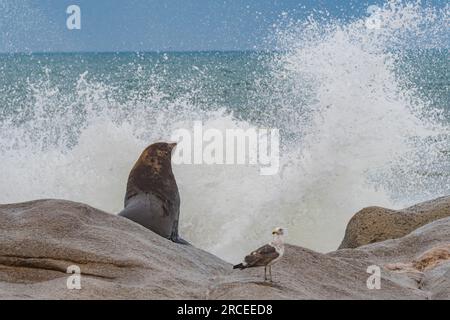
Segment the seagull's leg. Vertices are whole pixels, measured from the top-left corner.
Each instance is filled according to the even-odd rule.
[[[264,280],[267,281],[267,266],[265,266],[265,269]]]
[[[269,270],[270,282],[272,282],[272,275],[271,268],[273,267],[269,266]]]

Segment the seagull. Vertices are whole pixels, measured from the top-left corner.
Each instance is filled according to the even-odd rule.
[[[272,282],[271,266],[275,263],[281,259],[284,253],[284,244],[283,239],[284,231],[281,227],[276,227],[272,232],[273,237],[273,241],[252,252],[246,256],[243,262],[237,265],[233,266],[233,269],[240,269],[240,270],[253,267],[265,267],[265,272],[264,277],[265,281],[269,280]],[[270,279],[268,279],[267,274],[267,269],[269,269],[269,273]]]

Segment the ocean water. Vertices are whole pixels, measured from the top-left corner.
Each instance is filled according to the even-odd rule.
[[[170,139],[172,132],[179,128],[191,129],[194,121],[202,120],[205,127],[219,129],[256,127],[281,129],[281,169],[278,175],[260,176],[258,167],[238,165],[176,165],[174,169],[181,195],[181,235],[195,245],[234,263],[255,247],[269,240],[272,228],[279,225],[288,228],[288,242],[321,251],[330,251],[338,247],[348,221],[355,212],[366,206],[374,205],[399,208],[421,201],[450,194],[450,150],[449,49],[437,49],[442,38],[434,36],[445,26],[446,16],[413,5],[384,8],[384,24],[381,30],[367,29],[363,19],[346,22],[310,19],[299,22],[281,23],[270,38],[278,47],[272,52],[48,53],[0,55],[0,204],[47,198],[59,198],[83,202],[114,214],[122,209],[127,177],[132,165],[145,147],[153,142]],[[411,41],[419,31],[429,46],[415,44]]]

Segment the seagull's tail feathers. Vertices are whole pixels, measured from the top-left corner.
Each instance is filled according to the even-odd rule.
[[[235,266],[234,264],[233,269],[239,269],[241,270],[246,268],[246,266],[242,263],[236,265]]]

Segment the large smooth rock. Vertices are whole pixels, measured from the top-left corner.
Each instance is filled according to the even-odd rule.
[[[360,263],[366,264],[370,263],[382,267],[384,279],[392,281],[403,287],[408,287],[414,289],[418,289],[426,294],[427,299],[446,299],[450,298],[450,256],[447,251],[450,250],[450,217],[434,221],[415,230],[406,236],[396,239],[392,239],[359,247],[355,249],[343,249],[328,254],[339,259],[344,259],[351,264]]]
[[[40,299],[51,298],[75,299],[80,298],[131,298],[142,299],[146,298],[161,299],[190,298],[199,299],[204,297],[207,286],[212,282],[211,278],[227,272],[230,268],[228,264],[208,253],[190,246],[177,245],[161,237],[128,219],[100,211],[83,204],[53,200],[43,200],[20,204],[0,206],[0,298],[36,298]],[[82,271],[81,290],[68,290],[66,284],[68,276],[67,268],[72,265],[78,265]]]
[[[429,201],[401,210],[394,210],[378,207],[371,207],[365,208],[355,214],[348,223],[343,241],[338,249],[351,248],[356,248],[360,246],[381,241],[403,237],[412,231],[426,224],[439,219],[450,216],[450,196],[448,196]]]
[[[231,265],[206,252],[191,246],[178,245],[157,235],[127,219],[100,211],[83,204],[56,200],[42,200],[18,204],[0,206],[0,299],[186,299],[424,299],[448,299],[450,294],[449,271],[450,264],[444,251],[450,240],[450,218],[439,220],[425,226],[402,238],[373,244],[354,249],[339,250],[328,254],[319,253],[296,246],[287,245],[286,255],[273,269],[274,284],[262,282],[263,269],[232,270]],[[382,273],[381,290],[369,290],[366,285],[368,274],[367,267],[374,264],[380,266]],[[68,276],[66,269],[72,265],[77,265],[82,269],[81,290],[68,290],[66,284]],[[419,270],[406,270],[392,266],[420,266]]]

